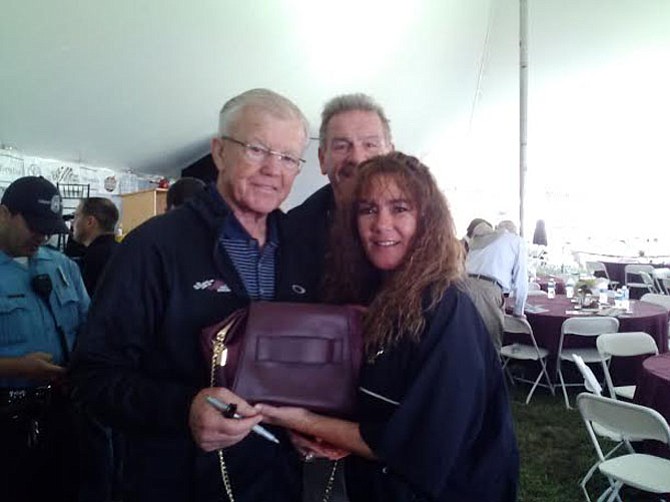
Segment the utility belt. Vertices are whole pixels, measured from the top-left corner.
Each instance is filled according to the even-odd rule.
[[[49,385],[23,389],[0,388],[0,436],[3,441],[10,441],[15,445],[33,450],[41,445],[49,442],[48,438],[59,432],[63,428],[58,424],[69,423],[73,420],[72,407],[68,398],[59,386]]]
[[[0,388],[0,417],[14,419],[25,417],[33,417],[39,415],[51,406],[54,398],[54,391],[51,385],[37,387],[17,389],[7,388]]]

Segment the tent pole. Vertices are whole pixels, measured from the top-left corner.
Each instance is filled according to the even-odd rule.
[[[528,54],[527,50],[528,20],[528,7],[527,0],[519,0],[520,9],[519,18],[520,22],[519,45],[520,67],[520,145],[519,158],[520,162],[519,169],[519,227],[520,235],[523,236],[525,219],[525,191],[527,167],[527,114]]]

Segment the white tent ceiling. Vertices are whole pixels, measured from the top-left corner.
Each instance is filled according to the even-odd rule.
[[[315,136],[323,102],[340,92],[365,91],[380,100],[391,118],[397,148],[423,157],[442,170],[442,183],[448,185],[456,170],[466,183],[482,180],[479,166],[498,168],[503,174],[487,174],[493,184],[504,181],[515,198],[515,171],[518,160],[518,2],[514,0],[341,0],[332,3],[319,0],[198,0],[190,2],[171,0],[87,0],[3,0],[0,12],[0,143],[31,155],[149,173],[177,175],[179,170],[206,153],[221,104],[234,94],[253,87],[269,87],[294,99],[310,119]],[[603,81],[589,78],[599,68],[616,67],[619,61],[638,61],[638,73],[631,76],[623,101],[635,114],[636,103],[646,94],[670,60],[670,0],[529,0],[531,86],[529,143],[555,149],[553,134],[541,134],[542,126],[560,119],[584,123],[583,110],[571,110],[562,91],[566,88],[602,96],[605,89],[588,88]],[[661,79],[663,99],[660,108],[666,125],[670,106],[667,93],[669,77],[665,69]],[[308,175],[318,179],[312,147]],[[541,157],[531,151],[529,168],[533,171]],[[597,103],[597,114],[608,114],[608,102]],[[630,124],[631,130],[639,130],[640,124]]]

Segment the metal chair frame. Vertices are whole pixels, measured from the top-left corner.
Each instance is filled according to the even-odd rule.
[[[659,494],[670,492],[670,460],[652,455],[633,452],[612,458],[604,455],[594,430],[596,424],[618,432],[624,438],[631,440],[639,440],[643,439],[654,440],[670,445],[670,428],[665,418],[656,411],[648,407],[583,392],[577,398],[577,405],[599,459],[597,468],[608,479],[609,487],[599,496],[598,502],[620,500],[619,493],[624,484],[646,491]],[[584,490],[586,498],[590,502],[589,493]]]
[[[598,352],[597,348],[563,348],[566,336],[596,337],[601,334],[618,331],[619,326],[619,322],[616,318],[610,317],[573,317],[565,320],[562,325],[558,351],[556,358],[556,371],[558,375],[565,400],[566,408],[571,409],[566,387],[583,386],[583,383],[566,383],[562,371],[562,361],[573,362],[572,354],[577,354],[588,364],[601,363],[602,357]]]
[[[603,359],[601,362],[602,368],[610,395],[613,399],[618,399],[618,396],[629,400],[633,399],[636,388],[636,385],[629,385],[615,386],[609,368],[613,357],[629,357],[645,355],[658,355],[658,349],[655,340],[648,334],[644,332],[618,332],[616,333],[608,333],[599,335],[596,341],[598,351]]]
[[[526,320],[505,314],[504,323],[504,331],[503,338],[505,333],[522,334],[528,336],[531,344],[517,343],[503,346],[500,351],[501,358],[503,362],[503,368],[511,383],[514,385],[515,381],[532,384],[532,387],[525,400],[525,404],[529,404],[535,390],[539,386],[549,389],[552,395],[555,395],[554,385],[549,376],[546,365],[546,360],[549,354],[547,349],[538,346],[531,326]],[[511,360],[528,360],[538,361],[540,365],[540,369],[535,380],[532,380],[521,377],[514,377],[509,370],[508,365]],[[542,376],[545,377],[546,384],[541,382]]]

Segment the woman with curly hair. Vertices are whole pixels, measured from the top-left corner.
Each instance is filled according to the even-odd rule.
[[[332,302],[364,304],[368,307],[364,323],[367,361],[361,371],[357,413],[353,421],[319,415],[304,409],[258,405],[266,420],[315,438],[314,452],[337,457],[337,450],[326,447],[322,441],[352,453],[346,460],[347,491],[351,501],[390,501],[413,500],[487,502],[515,500],[518,475],[518,454],[510,409],[498,356],[483,322],[471,300],[459,287],[463,272],[462,248],[456,237],[449,208],[428,169],[415,158],[397,152],[370,159],[359,167],[354,206],[339,213],[333,225],[327,275],[324,281],[325,296]]]

